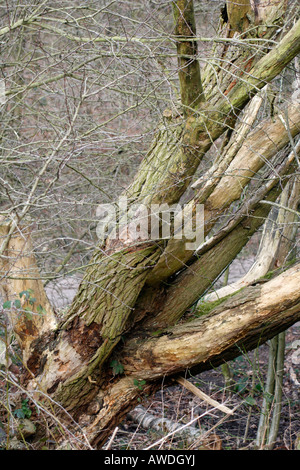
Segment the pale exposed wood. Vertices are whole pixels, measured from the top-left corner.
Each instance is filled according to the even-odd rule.
[[[201,187],[201,193],[204,194],[211,192],[239,150],[244,143],[249,133],[251,132],[253,124],[256,119],[260,108],[263,102],[263,96],[265,92],[264,88],[261,93],[257,94],[250,102],[235,129],[228,143],[220,154],[216,158],[212,167],[201,177],[190,186],[195,190]]]
[[[276,218],[267,220],[265,224],[263,233],[257,256],[249,271],[242,278],[235,282],[221,288],[207,295],[204,300],[208,302],[223,298],[257,281],[269,272],[267,271],[280,267],[276,258],[282,258],[281,253],[285,258],[288,254],[290,240],[294,238],[293,234],[297,229],[297,224],[294,224],[300,216],[297,216],[297,212],[292,212],[288,209],[296,210],[298,206],[300,195],[300,180],[296,177],[292,185],[287,185],[284,190],[280,198],[280,208]],[[297,146],[300,151],[300,141]],[[275,261],[275,266],[272,265]]]
[[[40,279],[39,271],[33,251],[30,226],[23,229],[20,227],[14,231],[12,235],[9,235],[10,227],[10,222],[3,219],[0,222],[0,233],[1,241],[5,241],[6,248],[0,259],[0,287],[2,296],[4,300],[12,301],[12,307],[15,300],[21,301],[21,309],[13,308],[8,310],[8,315],[14,330],[17,335],[20,345],[24,352],[24,360],[28,360],[31,342],[39,336],[54,329],[57,324],[56,317],[45,292],[42,281]],[[24,294],[21,299],[19,294],[30,289],[32,290],[32,297],[36,299],[33,305],[28,302]],[[44,313],[39,313],[38,308],[40,306],[44,309]],[[30,309],[30,313],[24,310],[26,307]]]
[[[187,390],[191,391],[191,392],[202,400],[210,404],[210,405],[226,414],[232,415],[234,411],[230,409],[226,406],[222,404],[220,404],[202,391],[197,387],[183,377],[180,377],[176,379],[178,383],[185,387]]]
[[[268,330],[264,326],[268,321],[274,330],[284,328],[289,322],[293,323],[300,318],[300,293],[299,289],[300,275],[300,265],[298,264],[277,277],[263,284],[246,288],[231,299],[227,300],[209,314],[194,320],[163,330],[163,334],[157,338],[153,337],[142,343],[134,353],[135,345],[134,341],[124,348],[126,359],[124,365],[125,373],[137,375],[142,374],[141,378],[153,378],[161,375],[162,371],[168,375],[178,372],[194,365],[209,361],[220,352],[232,347],[238,342],[246,342],[254,333],[263,340],[263,334],[268,334]]]
[[[224,212],[229,205],[240,197],[244,187],[248,184],[251,179],[265,164],[272,157],[289,142],[289,133],[278,115],[275,120],[267,119],[249,134],[247,139],[229,165],[212,192],[204,203],[204,219],[205,223],[204,232],[205,237],[217,221],[220,214]],[[173,238],[169,242],[167,247],[155,267],[149,275],[147,279],[147,285],[154,285],[166,279],[180,269],[184,268],[195,250],[187,250],[185,246],[187,241],[185,238],[177,239]],[[300,132],[300,104],[295,103],[290,105],[288,113],[289,117],[289,130],[293,137]],[[197,196],[189,204],[194,207],[198,202]],[[194,223],[191,219],[190,224]]]

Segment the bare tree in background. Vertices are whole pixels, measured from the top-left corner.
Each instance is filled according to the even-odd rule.
[[[5,103],[1,109],[1,280],[6,312],[23,351],[24,381],[27,389],[55,401],[82,424],[92,446],[101,446],[124,415],[135,405],[141,394],[149,394],[187,369],[197,373],[216,366],[268,340],[300,319],[299,264],[293,265],[265,283],[252,283],[205,315],[190,309],[203,297],[264,222],[290,178],[297,176],[299,160],[300,107],[298,90],[299,76],[300,27],[295,3],[283,0],[226,2],[220,12],[218,3],[186,0],[139,2],[63,2],[8,2],[1,7],[2,75],[5,85]],[[129,224],[139,217],[138,206],[185,204],[192,215],[200,203],[204,209],[204,242],[196,249],[187,249],[188,238],[151,239],[141,233],[137,239],[118,218],[120,234],[117,240],[109,230],[104,240],[97,240],[97,206],[115,202],[120,195],[127,199]],[[58,314],[48,300],[45,290],[47,283],[78,273],[82,281],[70,306]]]

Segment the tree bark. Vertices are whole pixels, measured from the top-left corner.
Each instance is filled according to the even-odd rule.
[[[173,3],[173,8],[175,23],[175,35],[181,39],[177,44],[177,49],[179,72],[178,71],[180,85],[181,99],[181,104],[185,107],[184,110],[185,115],[189,115],[200,103],[204,101],[204,97],[200,73],[200,67],[197,58],[197,41],[188,41],[184,42],[184,38],[190,38],[195,36],[196,31],[193,0],[179,0]]]
[[[204,237],[208,234],[218,220],[220,215],[228,208],[230,204],[239,198],[244,188],[254,176],[265,164],[269,160],[290,141],[289,133],[290,131],[293,137],[299,133],[300,129],[300,108],[298,103],[296,106],[291,106],[289,110],[289,132],[282,123],[282,117],[278,116],[275,120],[268,119],[263,122],[248,136],[247,140],[237,153],[235,157],[228,166],[220,179],[214,179],[214,187],[204,201],[204,218],[205,222],[204,233]],[[191,257],[193,252],[185,249],[186,239],[171,239],[155,267],[152,271],[147,280],[147,284],[157,284],[165,280],[173,274],[184,267]],[[194,198],[189,204],[194,205],[203,202],[203,196],[200,189],[198,194]]]

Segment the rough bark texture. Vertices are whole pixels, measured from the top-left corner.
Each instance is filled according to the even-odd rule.
[[[196,31],[193,0],[179,0],[173,4],[173,8],[175,21],[175,35],[183,39],[177,43],[177,49],[179,72],[178,70],[180,84],[181,100],[182,105],[186,107],[184,111],[186,115],[190,114],[193,109],[197,107],[201,101],[204,101],[204,97],[201,80],[199,63],[197,59],[197,42],[191,40],[184,42],[184,38],[190,38],[195,36]]]
[[[211,193],[204,202],[204,218],[205,222],[204,235],[207,235],[219,219],[220,214],[224,212],[227,207],[241,196],[243,189],[249,182],[254,175],[262,168],[264,164],[289,142],[289,132],[282,121],[282,117],[278,116],[275,120],[269,119],[264,122],[248,136],[247,140],[237,153],[233,161],[229,164],[227,168]],[[177,271],[183,268],[192,256],[193,252],[185,248],[186,240],[182,239],[171,239],[161,258],[152,271],[147,280],[148,285],[157,284],[165,280]],[[289,109],[289,118],[288,127],[293,137],[300,132],[300,108],[298,103],[296,106],[292,105]],[[202,195],[201,191],[199,197],[195,196],[193,201],[189,203],[193,205],[202,202]]]

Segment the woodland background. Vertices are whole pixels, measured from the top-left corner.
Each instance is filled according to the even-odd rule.
[[[167,39],[174,27],[169,1],[89,1],[88,6],[80,0],[44,2],[9,0],[0,4],[0,79],[5,77],[6,101],[1,107],[1,130],[0,207],[1,215],[22,213],[22,222],[35,225],[32,234],[34,251],[46,291],[59,316],[70,303],[98,242],[96,234],[98,204],[115,201],[132,181],[152,142],[157,123],[162,120],[165,109],[176,109],[179,99],[177,54],[173,43]],[[213,449],[232,449],[251,448],[256,439],[265,387],[270,344],[268,343],[229,362],[227,367],[220,367],[191,378],[191,382],[212,398],[235,410],[233,415],[224,414],[177,383],[165,389],[163,384],[153,397],[141,397],[140,404],[157,418],[166,417],[181,426],[202,415],[191,427],[196,430],[201,429],[207,433],[205,447]],[[9,327],[2,308],[0,319],[1,340],[8,348],[2,348],[0,379],[0,444],[1,448],[53,449],[57,443],[53,427],[57,426],[72,448],[88,446],[83,437],[78,438],[72,420],[46,412],[18,380],[22,364],[16,339]],[[300,425],[299,392],[300,374],[300,326],[298,322],[286,331],[281,420],[277,440],[273,448],[290,450],[299,447]],[[200,448],[204,444],[179,433],[166,437],[171,430],[144,429],[131,412],[116,429],[112,440],[105,444],[112,449],[173,449]],[[204,39],[198,44],[200,68],[209,62],[214,66],[216,44],[211,40],[217,33],[220,12],[225,3],[218,0],[194,1],[197,35]],[[272,115],[273,108],[289,100],[296,80],[300,80],[299,60],[295,60],[271,84],[277,91],[275,103],[271,93],[266,94],[257,119]],[[211,287],[211,291],[245,276],[255,259],[263,228],[252,238],[236,259]],[[195,178],[205,174],[223,142],[219,138],[206,154],[197,171]],[[290,1],[285,28],[294,24],[299,15],[297,0]],[[19,436],[19,419],[34,423],[34,430]],[[94,31],[112,40],[89,43],[88,38]],[[294,260],[299,260],[299,235],[295,236],[292,249]],[[26,27],[11,28],[19,19],[28,18]],[[120,37],[149,38],[144,41],[121,41]],[[33,196],[28,192],[40,171]],[[76,41],[75,36],[86,37],[86,41]],[[31,17],[37,17],[30,28]],[[7,434],[7,426],[13,430]]]

